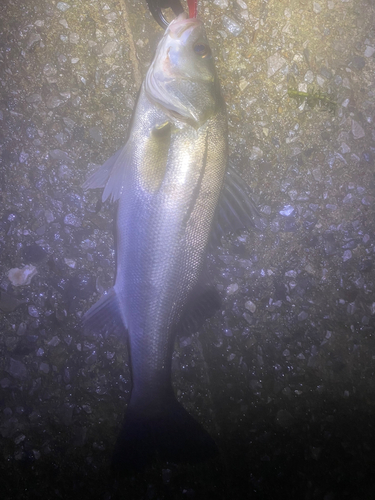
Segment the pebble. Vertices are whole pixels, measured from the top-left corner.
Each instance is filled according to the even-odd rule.
[[[356,139],[356,140],[364,137],[365,136],[365,132],[361,125],[356,121],[352,119],[351,128],[354,139]]]
[[[316,14],[320,13],[322,9],[321,4],[317,2],[313,2],[313,10]]]
[[[368,58],[371,57],[372,57],[375,52],[375,47],[370,46],[366,46],[365,53],[364,51],[364,56]]]
[[[352,252],[350,250],[346,250],[343,255],[343,260],[344,262],[352,258]]]
[[[64,224],[75,227],[81,227],[82,225],[82,220],[80,217],[74,216],[76,215],[69,213],[71,214],[67,214],[64,218]]]
[[[115,41],[109,41],[103,48],[103,53],[105,56],[109,56],[110,55],[115,51],[117,44]]]
[[[213,1],[214,5],[215,5],[224,10],[225,8],[226,10],[229,6],[229,4],[228,0],[215,0]]]
[[[78,43],[80,39],[80,37],[78,33],[70,33],[69,38],[70,43],[74,44],[78,44]]]
[[[60,341],[59,337],[55,336],[52,339],[46,343],[49,346],[56,347],[60,342]]]
[[[354,56],[351,61],[350,63],[351,67],[352,68],[356,70],[362,70],[364,67],[366,63],[365,59],[361,56]]]
[[[279,71],[287,62],[286,59],[281,56],[279,52],[276,52],[276,53],[268,58],[267,59],[267,74],[268,78],[272,77],[275,73]]]
[[[227,288],[227,294],[230,295],[231,295],[237,292],[239,287],[237,283],[236,283],[229,285]]]
[[[19,379],[26,378],[27,376],[27,369],[25,364],[20,361],[10,358],[10,363],[8,369],[5,371],[15,378]]]
[[[73,161],[71,157],[66,152],[59,149],[55,149],[50,151],[49,154],[50,155],[52,159],[59,160],[66,162],[71,162]]]
[[[298,321],[303,321],[307,319],[308,317],[308,315],[306,311],[301,311],[298,315]]]
[[[227,31],[236,37],[243,31],[243,27],[241,25],[231,18],[225,15],[222,18],[222,22]]]
[[[31,317],[38,318],[39,316],[39,312],[35,306],[33,305],[29,305],[28,308],[28,313]]]
[[[245,303],[245,308],[251,312],[252,313],[254,313],[256,309],[256,305],[251,301],[250,300]]]
[[[28,49],[32,48],[33,45],[38,42],[41,41],[41,35],[36,33],[35,34],[31,34],[28,41],[27,47]]]
[[[65,100],[58,96],[50,96],[46,101],[46,106],[50,109],[54,109],[60,106],[64,103],[65,103]]]
[[[76,267],[76,261],[72,259],[64,258],[64,260],[65,264],[69,266],[70,268],[75,269]]]
[[[103,137],[101,129],[98,127],[91,127],[89,130],[89,134],[92,139],[99,143],[101,143],[103,139]]]
[[[59,10],[63,12],[64,12],[70,8],[70,5],[64,2],[58,2],[56,6],[58,10]]]
[[[294,207],[290,205],[286,205],[283,209],[279,211],[280,214],[284,216],[290,216],[294,211]]]
[[[13,286],[22,286],[29,285],[33,277],[37,274],[37,270],[35,266],[30,264],[25,266],[22,268],[14,268],[10,269],[8,273],[8,277],[11,282]]]
[[[50,369],[49,364],[43,362],[41,363],[40,363],[39,367],[39,371],[40,371],[47,374],[48,372],[49,374]]]

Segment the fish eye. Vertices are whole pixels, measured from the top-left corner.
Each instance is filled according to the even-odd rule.
[[[194,53],[201,57],[205,57],[210,54],[210,49],[208,45],[202,43],[198,43],[193,47]]]

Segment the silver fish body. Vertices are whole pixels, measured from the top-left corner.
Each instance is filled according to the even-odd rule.
[[[84,322],[88,328],[108,323],[115,317],[120,318],[128,333],[132,374],[132,391],[124,423],[115,452],[115,468],[142,468],[157,455],[166,460],[195,460],[213,455],[217,448],[208,433],[176,402],[171,383],[171,359],[175,335],[190,315],[189,307],[202,291],[202,274],[216,210],[223,187],[227,164],[227,122],[225,108],[203,24],[198,19],[188,19],[182,15],[171,23],[159,44],[154,60],[142,85],[126,145],[104,164],[102,168],[86,181],[84,188],[104,187],[103,199],[118,200],[117,229],[117,273],[114,288],[86,313]]]

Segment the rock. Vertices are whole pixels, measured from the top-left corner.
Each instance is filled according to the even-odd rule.
[[[37,270],[35,266],[31,265],[26,265],[22,268],[14,268],[10,269],[8,273],[8,277],[11,282],[13,286],[24,286],[30,284],[32,278],[37,274]]]
[[[25,364],[20,361],[10,358],[10,363],[8,369],[5,371],[15,378],[19,379],[26,378],[27,376],[27,369]]]
[[[268,78],[272,77],[275,73],[281,69],[287,62],[286,59],[281,56],[279,52],[278,52],[268,58],[267,61],[267,67],[268,65],[267,74]]]

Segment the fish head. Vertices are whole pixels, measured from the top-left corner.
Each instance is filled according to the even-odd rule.
[[[144,84],[146,93],[150,99],[160,105],[168,115],[178,120],[185,121],[196,127],[200,126],[216,113],[224,107],[213,58],[203,23],[195,18],[188,18],[184,12],[171,22],[158,46],[154,59],[146,76]]]

